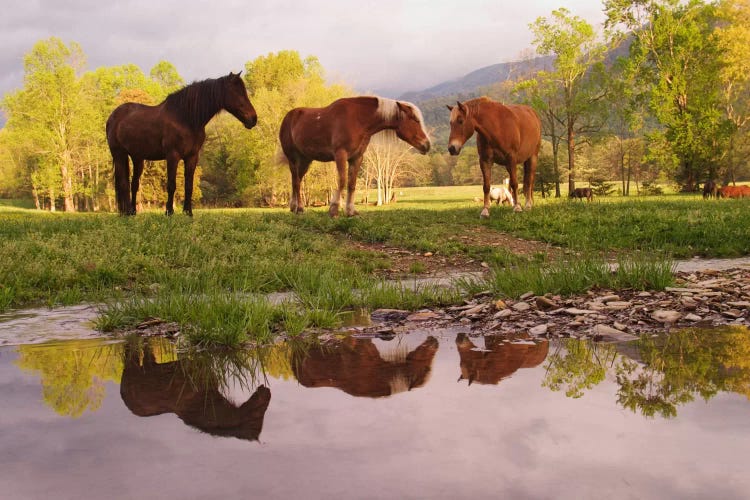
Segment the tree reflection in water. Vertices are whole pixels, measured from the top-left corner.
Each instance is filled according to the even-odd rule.
[[[691,329],[673,330],[668,334],[644,337],[630,344],[598,344],[590,340],[574,339],[562,339],[548,358],[545,367],[546,371],[542,385],[554,391],[565,389],[567,396],[577,398],[604,380],[608,372],[612,374],[617,384],[616,402],[625,408],[648,417],[661,416],[665,418],[676,417],[678,406],[692,401],[697,397],[708,400],[720,392],[735,392],[750,398],[750,330],[742,325],[711,330]]]
[[[41,380],[43,401],[57,413],[63,416],[78,418],[86,411],[94,412],[99,409],[106,394],[104,384],[108,381],[119,381],[123,369],[122,356],[122,344],[103,344],[99,339],[66,341],[63,349],[59,343],[30,345],[20,345],[17,349],[19,356],[15,363],[23,371],[38,372]]]
[[[676,416],[678,406],[694,400],[697,395],[707,401],[721,391],[736,392],[750,398],[750,330],[746,327],[728,327],[720,330],[710,331],[694,329],[679,330],[660,337],[642,337],[636,344],[641,363],[625,358],[617,365],[616,377],[619,387],[616,400],[624,407],[650,417],[657,415],[667,418]]]

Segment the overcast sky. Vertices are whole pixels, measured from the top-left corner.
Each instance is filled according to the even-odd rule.
[[[302,56],[314,55],[320,59],[329,80],[347,83],[360,92],[376,92],[393,97],[407,90],[419,90],[491,64],[516,60],[522,50],[530,48],[532,39],[528,25],[540,16],[549,16],[552,10],[563,6],[598,27],[603,20],[601,0],[428,0],[244,0],[123,0],[112,2],[97,0],[4,0],[0,22],[0,95],[20,87],[23,81],[23,57],[37,41],[55,36],[67,43],[74,41],[80,44],[88,58],[88,68],[135,63],[146,72],[161,59],[173,63],[186,82],[218,76],[242,69],[245,63],[261,55],[285,49],[298,50]]]

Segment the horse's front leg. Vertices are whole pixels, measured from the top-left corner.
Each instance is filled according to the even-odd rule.
[[[185,197],[183,203],[183,213],[189,216],[193,217],[192,208],[192,199],[194,176],[199,157],[198,153],[194,154],[194,155],[184,158],[185,178],[184,180],[185,184],[184,189]]]
[[[510,157],[506,166],[507,171],[509,175],[509,185],[513,199],[514,209],[512,209],[516,212],[521,212],[522,208],[519,201],[518,192],[517,164],[517,163],[514,157]],[[527,196],[527,204],[528,202],[528,194]]]
[[[137,200],[137,193],[139,189],[140,178],[142,174],[144,167],[144,159],[133,158],[133,173],[131,181],[131,203],[129,215],[136,215]]]
[[[173,204],[174,200],[174,195],[176,188],[176,177],[177,169],[180,158],[175,154],[167,156],[167,194],[168,194],[165,214],[170,217],[174,212]]]
[[[301,191],[301,182],[309,168],[311,161],[306,159],[297,158],[293,160],[290,159],[289,164],[292,182],[292,193],[290,201],[290,211],[299,214],[304,212],[304,203],[302,202]]]
[[[335,157],[338,179],[338,189],[334,194],[330,203],[329,214],[332,217],[338,217],[339,213],[340,198],[341,192],[345,189],[346,185],[347,166],[348,160],[348,155],[346,151],[340,150],[336,152]]]
[[[483,181],[484,204],[483,209],[480,214],[480,218],[489,218],[490,214],[489,211],[491,203],[490,195],[491,185],[491,169],[494,160],[480,157],[480,165]]]
[[[347,196],[346,212],[347,216],[357,216],[359,214],[355,208],[354,197],[358,173],[364,156],[359,156],[358,158],[350,159],[348,163],[349,165],[348,175]]]

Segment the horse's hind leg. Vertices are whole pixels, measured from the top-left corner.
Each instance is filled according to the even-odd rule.
[[[292,193],[290,201],[290,211],[294,213],[304,213],[304,208],[301,196],[301,181],[309,168],[311,161],[296,156],[294,159],[290,158],[289,163],[292,181]]]
[[[140,180],[144,167],[144,160],[142,159],[133,158],[133,172],[130,189],[131,195],[131,204],[130,211],[129,215],[136,215],[137,200],[137,193],[139,189]]]
[[[533,155],[524,162],[524,193],[526,200],[525,208],[528,209],[532,208],[533,204],[533,189],[538,158],[537,155]]]
[[[114,167],[114,178],[116,199],[119,215],[131,215],[131,211],[129,187],[130,170],[129,169],[129,159],[127,153],[123,151],[112,151]]]

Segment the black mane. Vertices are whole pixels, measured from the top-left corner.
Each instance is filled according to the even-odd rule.
[[[193,128],[203,128],[208,121],[222,109],[225,101],[225,88],[224,81],[225,77],[215,79],[210,79],[194,82],[168,95],[164,102],[167,109],[174,112]]]

